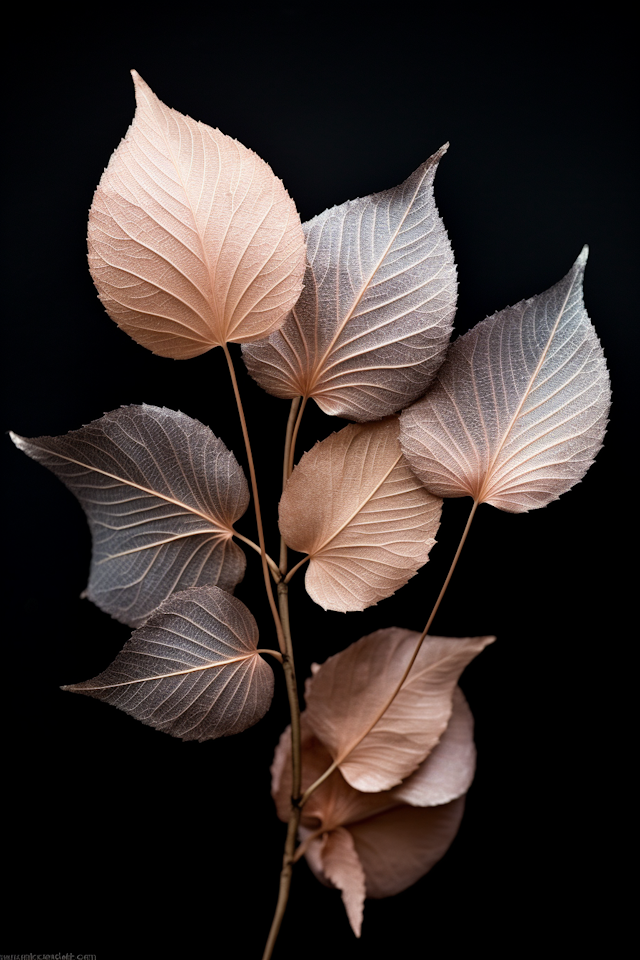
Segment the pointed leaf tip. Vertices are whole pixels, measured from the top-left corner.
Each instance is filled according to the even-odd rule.
[[[100,298],[112,319],[136,341],[162,357],[185,358],[196,356],[227,342],[248,342],[265,337],[280,326],[300,295],[305,267],[305,243],[299,216],[285,188],[267,164],[254,153],[230,137],[163,104],[135,70],[131,71],[137,100],[133,123],[111,158],[96,191],[90,213],[88,237],[90,270]]]

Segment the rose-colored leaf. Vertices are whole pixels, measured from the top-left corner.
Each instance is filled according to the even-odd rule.
[[[322,843],[321,858],[324,876],[341,891],[343,901],[351,927],[356,937],[360,937],[362,924],[365,895],[365,873],[356,851],[352,834],[343,827],[339,827],[324,836]]]
[[[136,341],[160,356],[187,359],[226,342],[247,342],[267,336],[281,324],[300,294],[305,266],[304,235],[294,203],[266,163],[235,140],[164,105],[133,70],[137,104],[134,122],[112,157],[96,191],[89,218],[89,266],[101,300],[112,319]]]
[[[401,444],[412,468],[429,490],[440,497],[468,496],[510,512],[524,512],[547,505],[581,480],[602,444],[610,401],[609,378],[602,350],[583,303],[582,282],[587,256],[586,247],[566,277],[546,292],[508,308],[482,322],[454,343],[430,393],[401,415]]]
[[[349,827],[359,860],[364,870],[366,881],[366,896],[373,898],[392,896],[405,890],[428,872],[445,854],[456,835],[464,812],[465,796],[442,805],[420,808],[403,805]]]
[[[398,187],[331,208],[304,225],[307,240],[308,262],[303,294],[283,326],[262,343],[242,348],[250,374],[269,392],[280,397],[313,397],[324,412],[360,421],[375,420],[399,410],[423,394],[442,361],[451,332],[456,300],[456,274],[452,250],[433,198],[433,180],[444,146]]]
[[[403,686],[391,705],[371,729],[376,717],[396,688],[412,655],[420,635],[416,632],[395,628],[388,628],[368,635],[326,661],[314,675],[308,687],[306,717],[311,729],[328,750],[348,783],[360,791],[383,791],[395,786],[416,770],[443,735],[451,714],[454,689],[464,668],[485,646],[494,641],[493,637],[463,638],[427,637]]]
[[[442,502],[426,492],[402,456],[398,440],[398,422],[396,418],[368,425],[350,425],[319,443],[301,459],[289,480],[280,503],[280,530],[289,547],[310,556],[305,583],[309,595],[324,608],[339,611],[361,610],[391,595],[408,581],[427,560],[439,524]]]
[[[111,704],[149,725],[182,739],[202,741],[241,732],[256,723],[268,711],[273,693],[273,671],[257,651],[258,632],[254,617],[240,601],[216,587],[195,587],[172,596],[135,632],[110,666],[94,679],[62,688],[87,695]]]
[[[466,793],[473,780],[476,762],[476,751],[473,739],[473,716],[462,691],[457,686],[453,692],[451,717],[441,739],[414,773],[391,791],[392,797],[414,806],[433,806],[446,803]]]
[[[93,538],[91,570],[85,595],[112,616],[135,627],[140,624],[172,593],[195,585],[214,584],[231,591],[242,578],[246,562],[244,553],[232,540],[234,522],[245,512],[249,498],[246,479],[232,452],[207,427],[179,412],[144,405],[123,407],[65,436],[27,439],[11,434],[18,448],[53,471],[78,498],[87,515]]]

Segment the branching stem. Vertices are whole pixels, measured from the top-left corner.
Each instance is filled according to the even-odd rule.
[[[270,579],[259,500],[253,457],[243,408],[233,363],[227,344],[223,344],[223,350],[227,361],[241,424],[249,467],[258,535],[261,555],[265,586],[278,638],[278,644],[283,655],[286,654],[284,635],[282,625],[276,604]]]
[[[247,545],[256,552],[261,555],[262,553],[260,546],[248,538],[234,530],[233,536]],[[275,562],[267,553],[266,556],[267,563],[275,582],[278,583],[282,577],[279,569]]]
[[[422,645],[447,589],[465,542],[479,502],[474,500],[466,525],[447,575],[424,629],[416,645],[415,649],[402,677],[391,696],[380,710],[364,732],[353,742],[349,746],[348,751],[336,759],[330,766],[305,792],[300,801],[300,808],[304,805],[312,794],[337,768],[346,759],[349,754],[368,734],[378,722],[394,701],[405,681],[418,655]]]
[[[290,474],[289,463],[291,457],[292,443],[292,439],[296,422],[296,416],[300,405],[301,397],[295,397],[292,401],[286,432],[283,462],[283,480],[282,485],[283,493]],[[280,570],[283,575],[286,572],[288,560],[287,551],[287,546],[283,537],[281,537],[280,548]]]
[[[287,480],[293,471],[295,456],[295,448],[298,434],[302,418],[307,402],[307,397],[304,397],[297,413],[291,441],[289,454],[286,468],[287,470]]]

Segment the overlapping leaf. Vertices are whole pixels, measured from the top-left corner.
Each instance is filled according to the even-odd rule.
[[[253,616],[240,601],[216,587],[195,587],[173,595],[133,635],[111,665],[94,679],[62,688],[87,695],[111,704],[149,725],[184,740],[205,740],[238,733],[256,723],[268,711],[273,693],[273,671],[257,652],[258,630]]]
[[[102,609],[126,623],[136,627],[172,593],[195,585],[214,584],[231,591],[243,576],[246,562],[243,551],[232,541],[233,524],[245,511],[250,497],[244,475],[234,456],[209,428],[177,411],[147,405],[122,407],[79,429],[59,437],[22,438],[11,434],[18,448],[53,471],[78,497],[87,515],[93,538],[91,569],[86,595]]]
[[[419,633],[397,628],[387,628],[368,635],[326,661],[308,683],[306,718],[315,735],[327,749],[347,782],[357,790],[367,792],[388,790],[410,776],[437,745],[449,722],[455,688],[462,670],[484,647],[494,641],[493,637],[463,638],[427,637],[407,678],[395,699],[380,719],[375,720],[397,686],[415,649]],[[458,759],[468,769],[470,756],[461,754]],[[466,727],[460,737],[468,741],[471,734]]]
[[[453,344],[431,392],[401,415],[401,444],[413,469],[430,491],[442,497],[468,496],[510,512],[523,512],[544,506],[561,495],[582,478],[602,444],[610,401],[609,379],[602,350],[583,303],[582,282],[587,255],[586,247],[566,277],[546,292],[508,308],[483,321]]]
[[[193,357],[226,342],[247,342],[267,336],[281,324],[300,294],[305,266],[304,235],[294,203],[266,163],[239,142],[164,105],[133,70],[137,104],[135,119],[106,169],[95,194],[89,218],[89,266],[101,299],[111,318],[135,340],[158,355],[177,358]]]
[[[397,418],[367,425],[350,425],[316,445],[301,459],[288,482],[280,503],[280,530],[289,547],[311,556],[305,582],[310,596],[324,608],[338,611],[361,610],[394,593],[426,562],[439,524],[441,501],[427,493],[411,471],[400,450]]]
[[[451,332],[456,300],[456,273],[452,251],[433,198],[433,179],[445,146],[418,168],[401,186],[331,208],[305,224],[308,262],[303,294],[283,326],[267,340],[242,348],[249,371],[265,390],[280,397],[313,397],[324,412],[359,421],[376,420],[401,409],[423,394],[442,361]]]

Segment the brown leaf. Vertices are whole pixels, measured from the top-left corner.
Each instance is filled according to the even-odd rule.
[[[139,626],[171,593],[209,583],[231,591],[243,577],[246,561],[243,551],[232,541],[234,523],[244,514],[249,500],[247,481],[233,454],[209,428],[179,412],[147,405],[122,407],[85,426],[62,436],[27,439],[10,434],[18,448],[54,472],[79,499],[90,524],[93,544],[90,576],[85,595],[102,609],[131,626]]]
[[[328,881],[340,890],[350,924],[356,937],[360,937],[361,932],[365,895],[365,873],[355,848],[353,836],[348,830],[340,827],[323,836],[321,855],[323,872]]]
[[[431,392],[401,415],[401,445],[414,471],[431,492],[442,497],[468,496],[510,512],[525,512],[548,504],[581,480],[602,444],[610,401],[609,379],[602,350],[582,300],[582,282],[587,256],[586,247],[566,277],[546,292],[508,308],[483,321],[453,344]]]
[[[164,105],[133,70],[137,105],[134,122],[112,157],[96,191],[89,217],[89,266],[101,300],[112,319],[136,341],[160,356],[187,359],[227,342],[247,342],[265,337],[280,326],[300,295],[305,264],[305,246],[301,224],[293,202],[266,162],[235,140]]]
[[[309,595],[324,608],[338,611],[361,610],[391,595],[408,581],[427,560],[439,525],[441,501],[427,493],[404,461],[398,441],[398,423],[396,418],[368,425],[350,425],[316,445],[301,459],[288,482],[280,503],[280,530],[289,547],[311,556],[305,582]]]
[[[397,686],[415,649],[420,633],[396,628],[388,628],[368,635],[326,661],[314,675],[308,685],[306,719],[312,731],[330,753],[348,783],[358,790],[369,792],[388,790],[407,778],[432,751],[442,736],[451,716],[453,693],[462,670],[494,637],[456,639],[427,636],[405,682],[392,704],[368,733],[372,723]],[[464,762],[468,766],[468,754]]]
[[[283,326],[262,343],[242,348],[249,371],[265,390],[279,397],[313,397],[324,412],[360,421],[374,420],[396,412],[423,394],[442,361],[451,332],[456,300],[456,274],[452,251],[433,198],[433,180],[444,146],[398,187],[331,208],[304,225],[307,240],[308,262],[303,294]]]
[[[255,724],[268,710],[273,694],[273,671],[257,651],[258,630],[253,616],[240,600],[215,587],[196,587],[173,595],[134,633],[110,666],[95,678],[62,689],[85,694],[113,705],[146,724],[185,740],[205,740],[238,733]]]

